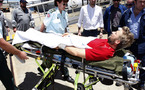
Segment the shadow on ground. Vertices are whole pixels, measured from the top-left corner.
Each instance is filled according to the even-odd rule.
[[[26,72],[25,75],[26,73],[24,81],[20,84],[19,85],[18,87],[23,90],[32,90],[32,88],[36,85],[39,80],[40,80],[41,76],[39,76],[36,74],[32,72]]]
[[[41,78],[41,76],[35,73],[31,72],[26,72],[25,75],[26,73],[24,81],[20,84],[17,86],[21,89],[20,90],[22,89],[23,90],[32,90],[33,87],[38,83]],[[61,90],[59,89],[66,90],[75,90],[73,88],[66,86],[63,85],[59,83],[55,82],[55,83],[49,86],[46,90]],[[56,78],[57,79],[62,79],[61,76],[60,72],[58,72]]]

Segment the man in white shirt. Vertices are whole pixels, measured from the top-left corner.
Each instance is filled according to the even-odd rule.
[[[83,30],[84,28],[82,35],[83,36],[93,36],[97,37],[98,31],[98,30],[96,29],[101,28],[100,36],[101,34],[100,39],[102,36],[102,28],[104,27],[103,20],[102,8],[96,5],[96,0],[89,0],[89,4],[82,7],[81,9],[79,18],[78,22],[77,26],[78,24],[78,35],[81,35],[81,30],[80,32],[82,20],[83,22]]]

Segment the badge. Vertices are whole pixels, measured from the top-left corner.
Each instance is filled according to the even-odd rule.
[[[50,17],[50,14],[48,12],[47,17]]]

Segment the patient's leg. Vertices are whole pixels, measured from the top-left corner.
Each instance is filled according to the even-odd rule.
[[[72,35],[68,38],[70,38],[70,43],[71,41],[72,45],[78,48],[89,48],[89,46],[87,44],[91,41],[97,38],[95,37],[85,37],[74,35]]]

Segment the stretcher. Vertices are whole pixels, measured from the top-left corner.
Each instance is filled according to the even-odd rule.
[[[74,90],[93,90],[93,85],[100,81],[102,83],[108,85],[112,84],[112,81],[115,81],[119,83],[123,83],[124,87],[124,90],[128,90],[133,87],[131,86],[139,82],[139,74],[140,60],[135,60],[135,57],[132,55],[128,53],[125,56],[126,50],[119,50],[115,53],[113,58],[109,59],[110,60],[91,62],[93,61],[86,61],[86,60],[79,57],[76,57],[69,54],[63,50],[59,49],[52,49],[33,41],[28,41],[26,42],[14,45],[17,48],[21,50],[26,52],[29,56],[35,58],[35,60],[38,65],[42,71],[43,73],[42,79],[39,81],[33,89],[34,90],[44,90],[52,84],[54,83],[55,76],[57,75],[58,70],[62,70],[63,72],[63,67],[68,67],[76,69],[76,76],[74,84]],[[49,68],[48,71],[44,71],[40,64],[39,65],[38,60],[43,60],[44,63],[45,61],[45,65]],[[78,80],[80,76],[80,72],[83,72],[84,81],[82,83],[78,83]],[[59,55],[62,57],[60,58],[54,57],[54,53],[55,55]],[[85,76],[85,74],[88,74],[88,77]],[[124,60],[123,58],[124,56]]]

